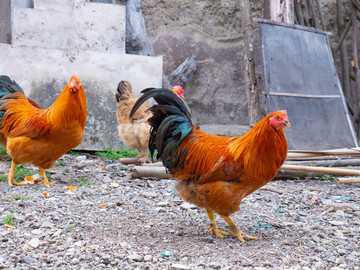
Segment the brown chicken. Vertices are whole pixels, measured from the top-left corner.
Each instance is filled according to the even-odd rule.
[[[55,184],[49,182],[47,178],[44,170],[54,166],[57,159],[73,148],[79,145],[82,139],[87,116],[86,97],[84,89],[78,78],[73,75],[55,102],[47,109],[41,109],[39,105],[33,101],[26,98],[22,89],[16,82],[11,80],[8,76],[0,76],[0,133],[2,137],[2,143],[6,146],[8,154],[12,157],[11,167],[8,176],[9,185],[15,184],[20,185],[24,183],[19,183],[14,180],[14,173],[16,165],[21,164],[32,164],[38,167],[42,178],[41,183],[46,185]]]
[[[116,112],[118,124],[118,133],[120,138],[126,146],[133,149],[137,149],[139,152],[139,161],[142,163],[150,162],[148,155],[148,146],[150,126],[148,125],[147,121],[151,114],[148,110],[151,106],[147,103],[144,103],[134,115],[130,119],[130,112],[135,103],[138,99],[133,96],[132,87],[129,81],[120,81],[118,85],[116,96],[117,108]]]
[[[287,157],[287,143],[283,128],[291,126],[288,120],[286,111],[280,111],[267,115],[248,132],[241,137],[229,137],[206,134],[197,128],[193,123],[188,110],[182,99],[178,98],[172,91],[163,89],[146,89],[141,92],[144,93],[135,104],[130,115],[131,117],[143,102],[152,97],[158,103],[150,108],[152,115],[148,121],[152,128],[149,141],[149,146],[151,157],[156,152],[171,175],[179,180],[176,185],[177,192],[183,199],[206,210],[210,221],[210,233],[222,237],[227,234],[236,236],[240,241],[245,242],[244,238],[257,239],[240,231],[229,216],[240,209],[240,204],[243,198],[271,181]],[[218,213],[229,225],[229,231],[218,230],[214,216],[214,212]]]
[[[116,112],[118,124],[118,133],[121,140],[126,146],[132,149],[137,149],[139,152],[139,161],[142,163],[148,163],[151,161],[148,157],[148,146],[150,130],[150,126],[147,121],[152,114],[148,110],[151,106],[145,101],[132,117],[130,117],[130,112],[138,98],[135,98],[132,91],[132,87],[129,81],[120,81],[118,85],[117,92],[115,95],[117,104],[117,108]],[[179,85],[174,86],[172,91],[180,97],[184,99],[184,89]]]

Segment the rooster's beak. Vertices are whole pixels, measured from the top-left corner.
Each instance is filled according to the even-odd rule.
[[[289,128],[291,128],[291,123],[288,121],[286,121],[282,124],[285,124],[283,125]]]

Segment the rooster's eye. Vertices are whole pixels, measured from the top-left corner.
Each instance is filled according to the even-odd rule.
[[[280,118],[279,116],[278,116],[276,116],[276,120],[278,120],[279,122]]]

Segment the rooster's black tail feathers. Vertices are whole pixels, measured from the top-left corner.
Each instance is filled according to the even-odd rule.
[[[138,99],[131,111],[130,118],[142,104],[148,99],[152,98],[158,103],[149,108],[152,113],[152,117],[149,118],[148,121],[152,128],[150,133],[149,144],[149,149],[152,157],[156,149],[158,153],[158,157],[162,159],[163,163],[167,168],[167,163],[170,163],[171,158],[177,147],[188,133],[193,129],[194,125],[193,125],[189,111],[183,100],[170,90],[159,88],[147,88],[142,91],[143,95]]]

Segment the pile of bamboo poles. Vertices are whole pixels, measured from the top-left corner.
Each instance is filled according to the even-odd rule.
[[[360,176],[360,148],[353,148],[349,149],[340,149],[317,151],[311,151],[295,150],[289,151],[285,164],[280,169],[276,178],[293,177],[299,175],[304,177],[308,176],[313,177],[321,177],[325,175],[348,176],[337,178],[339,183],[360,183],[360,178],[349,178],[349,176]],[[301,172],[300,174],[294,172],[294,171]]]
[[[297,177],[323,177],[324,175],[347,176],[347,177],[343,177],[337,178],[338,183],[360,183],[360,178],[356,177],[348,177],[350,176],[360,176],[360,148],[353,148],[351,149],[340,149],[320,151],[311,151],[295,150],[289,151],[285,162],[278,172],[276,179],[292,178]],[[146,177],[171,178],[165,167],[163,167],[161,162],[156,162],[158,163],[146,164],[139,166],[135,166],[130,169],[133,176],[137,178]],[[119,162],[127,164],[134,164],[139,163],[139,159],[133,158],[131,159],[120,159]]]

